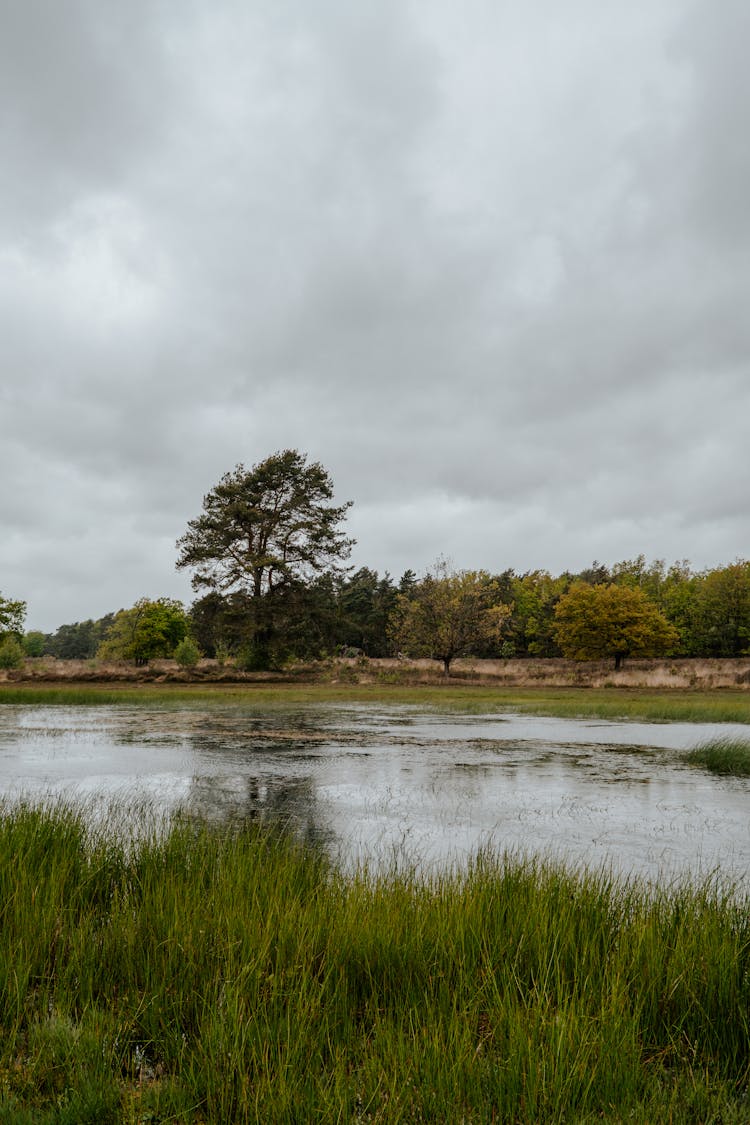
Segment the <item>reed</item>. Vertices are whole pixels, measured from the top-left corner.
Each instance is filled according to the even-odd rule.
[[[540,861],[481,853],[466,870],[426,877],[413,870],[343,875],[319,854],[279,834],[248,824],[220,831],[185,819],[169,825],[133,812],[98,830],[74,807],[7,807],[0,822],[0,1120],[7,1123],[172,1122],[189,1123],[347,1121],[563,1122],[746,1121],[750,1039],[750,913],[746,899],[714,883],[656,891],[636,882],[620,884],[603,872],[574,872]]]
[[[721,737],[703,742],[685,754],[685,759],[689,764],[704,768],[716,774],[750,778],[750,740],[741,738]]]

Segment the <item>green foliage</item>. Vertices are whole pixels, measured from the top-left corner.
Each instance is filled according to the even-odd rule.
[[[287,659],[315,660],[346,647],[357,648],[371,657],[392,656],[404,604],[420,585],[413,571],[407,570],[398,582],[365,566],[350,575],[341,566],[328,568],[322,555],[319,570],[310,569],[282,582],[277,575],[260,598],[254,598],[250,579],[243,590],[207,589],[190,608],[190,630],[202,652],[211,657],[219,651],[231,656],[253,647],[253,668],[281,667]],[[668,650],[685,656],[738,657],[750,653],[750,562],[739,560],[731,565],[694,573],[685,559],[667,566],[660,559],[650,563],[642,555],[607,566],[596,562],[575,577],[567,573],[556,576],[542,569],[517,575],[510,569],[491,575],[496,603],[512,606],[500,638],[491,634],[470,647],[472,656],[559,657],[556,611],[557,604],[576,580],[592,586],[609,585],[642,593],[678,632],[680,640]],[[61,625],[54,634],[45,635],[43,652],[61,659],[92,659],[114,622],[114,613],[98,619]],[[0,640],[6,623],[18,627],[10,630],[23,642],[24,603],[0,600]],[[39,634],[28,634],[24,646],[31,644],[38,653]],[[348,506],[331,509],[341,516]]]
[[[543,569],[517,575],[510,569],[492,576],[497,603],[512,606],[500,641],[491,635],[472,647],[473,656],[555,657],[561,655],[555,612],[561,597],[576,583],[613,586],[645,595],[679,633],[679,641],[670,646],[670,651],[689,656],[740,656],[750,648],[750,563],[741,562],[696,575],[684,559],[667,567],[661,559],[648,563],[643,555],[608,566],[595,562],[575,578],[567,573],[555,577]],[[344,647],[355,647],[374,657],[392,655],[404,607],[420,584],[412,571],[406,571],[397,585],[386,574],[382,577],[365,566],[352,575],[325,571],[307,580],[290,584],[273,599],[273,629],[267,631],[265,664],[281,662],[285,656],[311,660]],[[204,651],[211,655],[217,642],[235,653],[246,647],[256,616],[250,595],[241,593],[225,595],[213,591],[197,601],[191,610],[193,629]]]
[[[537,570],[518,576],[513,575],[509,583],[508,600],[512,602],[513,610],[508,629],[514,643],[516,655],[543,657],[557,656],[560,652],[554,637],[554,610],[559,599],[569,584],[567,577],[553,578],[547,571]]]
[[[172,657],[176,647],[188,634],[188,620],[183,607],[179,601],[167,598],[152,600],[143,597],[131,609],[118,611],[96,655],[103,660],[124,660],[144,664],[153,659]]]
[[[266,644],[259,645],[249,642],[240,648],[235,657],[234,664],[237,670],[243,672],[256,672],[268,670],[270,658],[268,648]]]
[[[246,470],[242,464],[223,476],[218,485],[204,498],[202,515],[188,523],[188,530],[179,541],[178,567],[194,569],[194,588],[220,591],[244,591],[256,599],[296,580],[306,579],[348,556],[352,543],[337,529],[351,504],[332,506],[333,488],[329,475],[319,463],[307,464],[306,455],[287,449]]]
[[[358,648],[370,657],[382,657],[390,655],[390,646],[388,640],[388,627],[397,602],[398,594],[390,577],[387,573],[381,579],[376,571],[366,568],[362,568],[341,583],[338,593],[337,606],[339,614],[339,627],[337,631],[337,643],[341,646]]]
[[[620,562],[613,565],[610,571],[608,582],[633,589],[639,589],[648,596],[650,600],[661,608],[661,595],[665,580],[665,565],[663,560],[656,560],[652,563],[648,564],[643,553],[634,559]]]
[[[716,774],[743,777],[750,777],[750,740],[733,737],[720,737],[702,743],[687,753],[684,758],[691,764],[705,768]]]
[[[25,653],[22,645],[14,634],[8,634],[0,643],[0,669],[9,670],[19,669],[23,667]]]
[[[399,593],[408,597],[414,590],[418,583],[417,574],[411,569],[407,569],[402,575],[399,581],[398,590]]]
[[[194,640],[189,636],[185,636],[177,645],[174,650],[173,657],[180,666],[184,668],[191,668],[196,666],[200,659],[200,651]]]
[[[589,585],[578,581],[559,601],[555,611],[555,637],[565,656],[579,661],[613,657],[618,669],[626,656],[658,656],[673,650],[679,645],[679,634],[639,587],[607,585]]]
[[[106,634],[114,622],[115,613],[108,613],[100,619],[61,625],[54,634],[48,634],[45,639],[45,652],[59,659],[73,659],[84,660],[94,658]]]
[[[45,652],[45,635],[39,631],[30,631],[25,634],[22,642],[24,653],[30,657],[41,657]]]
[[[642,554],[635,559],[616,564],[611,570],[611,583],[641,589],[678,630],[681,640],[681,650],[690,656],[736,657],[750,653],[750,562],[740,560],[728,566],[721,567],[694,574],[686,560],[676,562],[667,569],[663,561],[657,560],[649,565]]]
[[[489,642],[498,643],[511,609],[499,601],[498,587],[489,574],[483,571],[451,571],[447,563],[442,559],[409,594],[399,596],[393,632],[394,639],[399,648],[413,657],[427,656],[442,661],[446,676],[450,674],[450,665],[456,657],[473,654],[481,646]]]
[[[349,556],[353,542],[338,530],[351,504],[334,505],[332,479],[319,462],[308,464],[306,455],[296,450],[284,450],[247,469],[241,463],[204,497],[202,514],[189,522],[185,535],[178,541],[179,556],[176,567],[192,569],[194,589],[222,595],[239,595],[246,599],[249,611],[244,640],[252,645],[257,666],[269,666],[278,656],[281,623],[290,619],[286,611],[296,592],[327,568],[334,569]]]
[[[479,854],[466,871],[423,877],[413,873],[343,875],[292,839],[248,825],[219,830],[186,821],[149,827],[143,810],[115,825],[119,838],[90,830],[75,810],[18,807],[0,819],[0,900],[4,905],[0,941],[0,1119],[11,1123],[254,1122],[272,1123],[317,1121],[561,1123],[743,1122],[750,1044],[749,901],[706,885],[659,891],[636,882],[622,886],[603,873],[572,872],[551,864]]]
[[[693,646],[698,655],[721,657],[735,657],[750,653],[750,561],[739,561],[729,566],[706,572],[700,576],[693,593],[690,615]]]
[[[654,600],[668,619],[677,629],[680,636],[680,651],[689,655],[697,655],[692,639],[691,619],[692,607],[698,580],[693,574],[687,561],[683,560],[671,565],[665,573],[663,582]]]
[[[6,599],[0,595],[0,640],[10,635],[14,636],[20,640],[23,635],[27,606],[24,601]]]
[[[576,575],[572,576],[568,576],[571,582],[581,582],[591,585],[608,585],[612,580],[610,570],[606,565],[594,560],[590,567],[586,568]]]
[[[224,653],[224,658],[241,650],[247,643],[248,632],[253,620],[253,610],[250,597],[242,592],[223,595],[213,591],[196,600],[191,606],[189,612],[190,630],[202,651],[209,657],[215,657],[220,650]]]

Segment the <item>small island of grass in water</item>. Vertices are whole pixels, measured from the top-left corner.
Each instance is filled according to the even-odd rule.
[[[685,758],[690,764],[707,769],[715,774],[740,777],[750,777],[750,741],[742,738],[722,737],[705,741],[687,753]]]
[[[343,875],[319,854],[284,836],[247,824],[221,831],[185,820],[144,832],[144,817],[96,831],[76,808],[7,806],[0,820],[0,953],[5,999],[0,1016],[0,1118],[7,1123],[174,1121],[186,1123],[344,1121],[566,1122],[747,1121],[746,1093],[750,1064],[749,901],[711,883],[656,891],[639,882],[618,883],[604,873],[574,872],[542,862],[482,853],[465,872]]]

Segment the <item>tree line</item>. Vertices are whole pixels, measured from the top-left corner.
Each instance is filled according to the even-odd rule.
[[[229,659],[248,670],[280,666],[291,660],[312,660],[334,655],[429,656],[441,660],[447,673],[455,657],[501,658],[570,656],[576,659],[613,658],[617,667],[627,656],[739,657],[750,653],[750,561],[695,572],[688,562],[647,562],[643,555],[608,566],[597,562],[580,572],[455,570],[443,559],[421,576],[409,569],[397,579],[364,566],[354,571],[347,565],[353,542],[342,529],[350,503],[335,504],[330,474],[297,450],[284,450],[249,468],[238,464],[204,497],[202,510],[177,543],[177,567],[191,570],[196,599],[188,608],[170,598],[146,599],[99,619],[63,625],[52,634],[24,633],[25,604],[0,598],[0,665],[9,646],[24,654],[76,659],[126,659],[138,663],[177,655],[184,664],[194,663],[200,654],[223,661]]]

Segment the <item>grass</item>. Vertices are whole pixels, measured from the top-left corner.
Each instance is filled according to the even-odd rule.
[[[343,876],[313,851],[252,825],[219,831],[185,820],[165,830],[121,819],[115,835],[88,827],[83,814],[69,807],[7,807],[0,821],[0,1120],[9,1125],[80,1123],[403,1122],[717,1122],[730,1125],[748,1121],[746,1094],[750,1061],[750,902],[712,884],[654,893],[637,883],[618,884],[602,873],[573,873],[539,862],[482,854],[466,872],[421,878],[417,873]]]
[[[729,689],[705,690],[602,688],[507,688],[447,683],[443,685],[290,684],[214,685],[49,684],[0,683],[0,703],[35,705],[150,705],[225,704],[269,708],[321,703],[405,704],[475,713],[511,711],[567,717],[591,717],[653,721],[693,721],[750,723],[750,691]]]
[[[750,777],[750,741],[746,739],[724,737],[706,741],[700,744],[685,755],[685,760],[690,764],[704,768],[716,774],[741,777]]]

